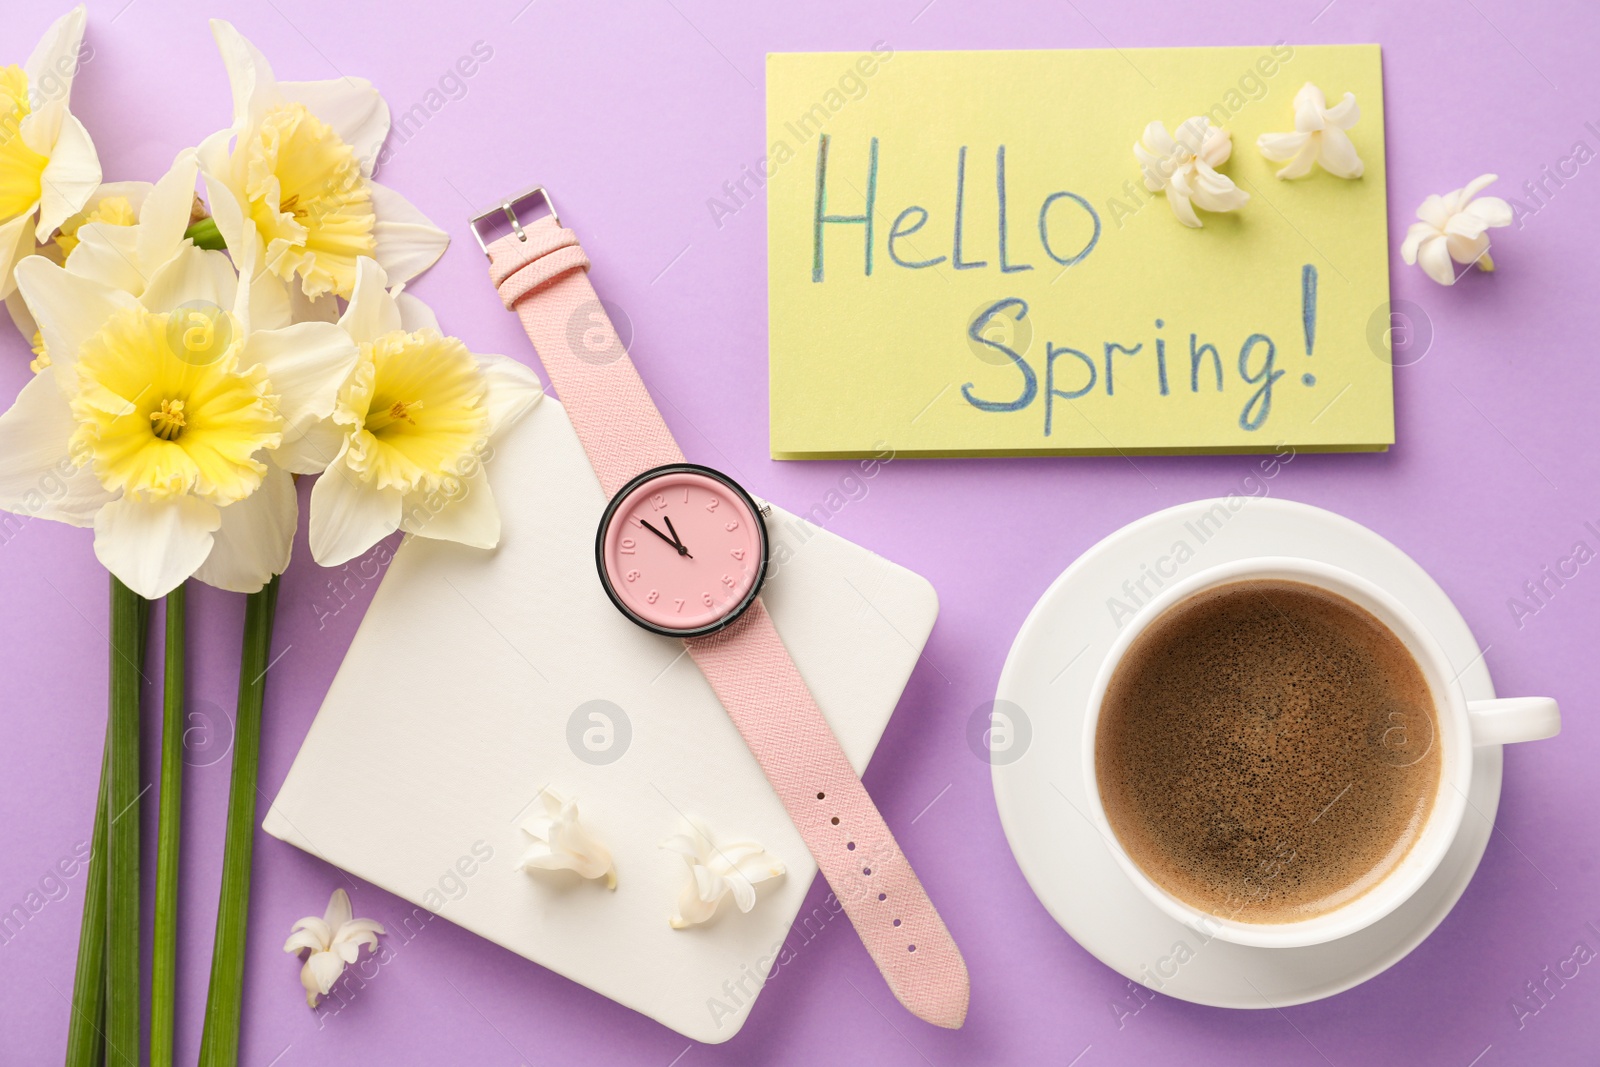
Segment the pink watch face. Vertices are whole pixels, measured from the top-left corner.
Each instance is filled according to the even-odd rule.
[[[655,632],[682,637],[710,633],[731,623],[753,602],[765,575],[767,544],[764,522],[753,501],[738,485],[712,469],[680,463],[645,472],[618,492],[602,517],[596,543],[597,563],[603,585],[617,607],[639,624]]]

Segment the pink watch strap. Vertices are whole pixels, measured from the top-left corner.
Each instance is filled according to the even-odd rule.
[[[969,1002],[969,978],[964,959],[905,856],[853,769],[758,598],[734,624],[715,634],[685,643],[757,759],[894,994],[914,1014],[941,1027],[961,1027]],[[572,231],[563,227],[548,215],[487,246],[491,277],[506,307],[519,315],[608,497],[645,469],[684,459],[600,306],[586,273],[589,262]],[[593,347],[593,330],[601,330],[607,344]]]
[[[734,624],[715,634],[686,641],[691,653],[757,759],[882,974],[901,1003],[924,1020],[950,1029],[962,1026],[969,1004],[969,976],[963,957],[871,797],[863,787],[777,633],[763,603],[757,600]]]
[[[586,274],[589,263],[572,230],[562,228],[553,216],[545,216],[525,226],[522,239],[514,232],[488,246],[491,278],[507,308],[517,313],[596,472],[607,497],[613,496],[633,475],[654,467],[685,460],[611,325]],[[608,342],[598,346],[586,342],[599,332]]]

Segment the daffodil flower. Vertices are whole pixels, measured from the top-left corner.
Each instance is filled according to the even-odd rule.
[[[129,228],[136,223],[145,200],[152,188],[151,183],[139,181],[101,183],[80,210],[63,221],[50,242],[35,249],[36,254],[45,255],[60,263],[81,243],[77,232],[84,226],[92,223]],[[35,354],[29,367],[36,373],[50,362],[41,334],[23,299],[14,288],[4,299],[11,321]]]
[[[669,921],[674,930],[705,922],[713,917],[723,899],[731,895],[737,908],[747,914],[756,904],[755,885],[786,874],[786,866],[754,842],[744,841],[718,845],[705,827],[691,820],[685,820],[685,832],[668,839],[661,847],[681,855],[688,866],[688,879],[678,899],[676,912]]]
[[[252,329],[251,289],[221,252],[201,250],[182,237],[194,185],[193,161],[183,158],[149,193],[134,227],[86,223],[64,267],[43,256],[27,256],[16,269],[18,288],[38,326],[50,362],[24,387],[12,408],[0,416],[0,508],[94,528],[96,557],[134,592],[153,600],[191,576],[225,589],[253,592],[287,567],[298,505],[288,469],[273,461],[276,448],[292,445],[331,414],[338,387],[355,365],[357,353],[347,334],[332,324],[307,322],[278,329]],[[114,265],[95,255],[101,228],[124,241],[134,260]]]
[[[1497,175],[1485,174],[1475,179],[1465,187],[1443,195],[1429,195],[1417,211],[1418,222],[1411,224],[1401,250],[1402,259],[1408,264],[1419,263],[1430,278],[1443,285],[1453,285],[1458,278],[1451,261],[1464,265],[1476,264],[1484,272],[1494,271],[1494,263],[1489,253],[1490,241],[1487,229],[1508,226],[1513,220],[1513,210],[1504,199],[1496,197],[1476,197],[1479,192],[1497,179]]]
[[[1195,116],[1182,123],[1171,135],[1160,121],[1149,124],[1133,150],[1141,165],[1146,187],[1153,192],[1164,192],[1177,219],[1186,226],[1198,228],[1203,225],[1194,208],[1215,212],[1236,211],[1250,200],[1249,194],[1237,188],[1232,180],[1214,169],[1227,161],[1231,154],[1231,136],[1225,129],[1211,126],[1207,116]]]
[[[431,311],[416,298],[388,290],[383,268],[362,256],[351,300],[338,324],[360,349],[356,369],[340,390],[332,416],[283,453],[292,470],[324,470],[311,493],[309,537],[314,557],[323,566],[335,566],[354,558],[396,530],[483,548],[495,547],[500,535],[500,518],[483,465],[491,440],[521,417],[543,394],[538,378],[524,365],[502,356],[473,354],[460,339],[443,335]]]
[[[37,244],[44,243],[65,220],[81,210],[101,181],[101,167],[90,135],[69,110],[70,93],[79,62],[86,15],[81,4],[53,23],[23,66],[0,66],[0,298],[14,291],[13,269],[17,261],[33,252]]]
[[[538,799],[539,807],[521,824],[521,828],[534,839],[517,864],[516,870],[570,870],[589,880],[605,879],[607,888],[615,890],[617,883],[615,867],[609,850],[592,836],[580,822],[576,802],[546,788]]]
[[[308,916],[296,921],[283,951],[293,954],[307,953],[301,972],[301,981],[307,995],[307,1005],[315,1009],[319,996],[327,995],[348,964],[355,963],[363,946],[373,952],[377,952],[378,936],[387,933],[382,924],[374,920],[353,918],[352,906],[345,889],[335,889],[323,917]]]
[[[1315,163],[1337,177],[1352,179],[1361,177],[1365,167],[1347,133],[1358,121],[1360,113],[1354,94],[1347,91],[1340,103],[1330,108],[1321,89],[1308,81],[1294,97],[1295,130],[1291,132],[1262,134],[1257,141],[1258,148],[1268,160],[1288,164],[1276,173],[1279,179],[1295,179],[1309,174]]]
[[[399,194],[371,180],[374,161],[391,125],[388,106],[366,79],[350,78],[312,82],[278,82],[266,58],[228,22],[213,19],[211,25],[229,75],[233,96],[233,124],[203,141],[198,150],[215,222],[231,252],[248,240],[260,243],[262,267],[286,285],[298,279],[299,292],[312,301],[332,294],[349,299],[355,286],[357,259],[373,257],[397,284],[408,280],[436,262],[448,244],[448,236]],[[316,314],[331,319],[331,303]]]

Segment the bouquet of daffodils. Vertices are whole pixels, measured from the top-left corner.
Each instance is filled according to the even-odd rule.
[[[490,548],[499,540],[499,518],[483,469],[492,438],[539,399],[538,378],[514,360],[476,353],[441,331],[431,310],[401,288],[441,256],[449,238],[404,198],[371,178],[391,121],[387,104],[364,79],[280,83],[262,53],[225,21],[211,24],[232,89],[232,124],[176,155],[170,170],[152,182],[105,182],[90,134],[69,109],[74,77],[86,53],[82,6],[56,21],[23,66],[0,66],[0,294],[32,353],[33,376],[0,419],[0,509],[94,529],[94,555],[111,574],[111,682],[104,760],[68,1036],[68,1064],[140,1062],[139,686],[150,601],[163,599],[166,636],[149,1062],[172,1062],[186,582],[192,579],[248,596],[222,883],[200,1060],[203,1065],[234,1064],[237,1054],[260,719],[278,577],[288,565],[298,521],[297,476],[318,476],[310,494],[309,544],[319,564],[341,565],[396,531]]]

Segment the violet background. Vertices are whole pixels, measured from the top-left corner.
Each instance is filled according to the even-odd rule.
[[[637,1064],[976,1063],[1562,1064],[1593,1061],[1600,967],[1584,967],[1520,1025],[1512,1001],[1583,942],[1600,951],[1600,876],[1594,860],[1600,741],[1591,713],[1600,568],[1591,563],[1520,627],[1506,601],[1581,539],[1600,549],[1594,405],[1600,377],[1591,337],[1600,164],[1587,165],[1520,227],[1495,232],[1498,272],[1442,289],[1392,255],[1393,296],[1417,304],[1434,333],[1425,357],[1395,373],[1399,444],[1386,455],[1298,456],[1271,485],[1272,494],[1328,507],[1369,525],[1419,560],[1455,599],[1483,645],[1500,692],[1553,694],[1566,712],[1560,740],[1508,749],[1498,828],[1474,882],[1443,926],[1403,962],[1359,988],[1314,1005],[1255,1012],[1216,1010],[1159,997],[1130,1019],[1126,982],[1075,944],[1040,907],[1011,858],[997,819],[987,768],[966,746],[967,718],[992,692],[1014,632],[1046,584],[1095,540],[1151,510],[1233,489],[1255,464],[1244,457],[893,462],[829,527],[929,577],[940,592],[943,615],[865,779],[962,945],[974,977],[971,1016],[959,1033],[925,1026],[897,1006],[846,923],[831,923],[773,978],[743,1032],[724,1046],[702,1046],[438,919],[422,928],[342,1011],[308,1012],[282,941],[296,917],[321,912],[333,887],[350,885],[357,913],[398,923],[408,905],[258,832],[242,1062],[255,1067],[317,1063]],[[72,104],[97,141],[108,179],[157,177],[177,152],[228,121],[228,86],[204,19],[226,12],[289,79],[368,76],[399,115],[481,40],[494,55],[385,165],[380,174],[454,235],[452,251],[414,287],[472,347],[533,360],[525,338],[495,299],[464,221],[469,212],[536,180],[550,186],[593,257],[595,286],[632,324],[634,357],[689,457],[723,467],[787,508],[805,513],[852,465],[767,459],[765,220],[760,198],[715,226],[706,202],[763,154],[765,51],[1055,48],[1380,42],[1384,46],[1392,248],[1422,199],[1493,170],[1506,197],[1583,142],[1600,149],[1600,67],[1593,62],[1600,10],[1575,2],[1307,0],[1187,6],[1125,0],[1046,4],[911,0],[869,6],[832,0],[770,7],[705,0],[646,0],[614,8],[569,0],[409,6],[279,0],[235,5],[113,0],[89,5],[93,58],[80,73]],[[34,520],[0,537],[0,814],[0,910],[19,903],[90,831],[105,712],[106,583],[86,532]],[[242,598],[199,587],[191,593],[192,737],[184,824],[179,1056],[191,1063],[198,1045],[218,884]],[[331,574],[315,568],[302,543],[282,587],[265,719],[261,807],[275,794],[371,596],[371,583],[329,619]],[[81,871],[0,950],[0,1062],[53,1063],[63,1051],[83,885]],[[61,6],[7,1],[4,61],[19,62]],[[26,345],[0,330],[0,392],[8,401],[28,378]],[[351,775],[383,775],[353,752]],[[141,812],[153,842],[155,790]]]

